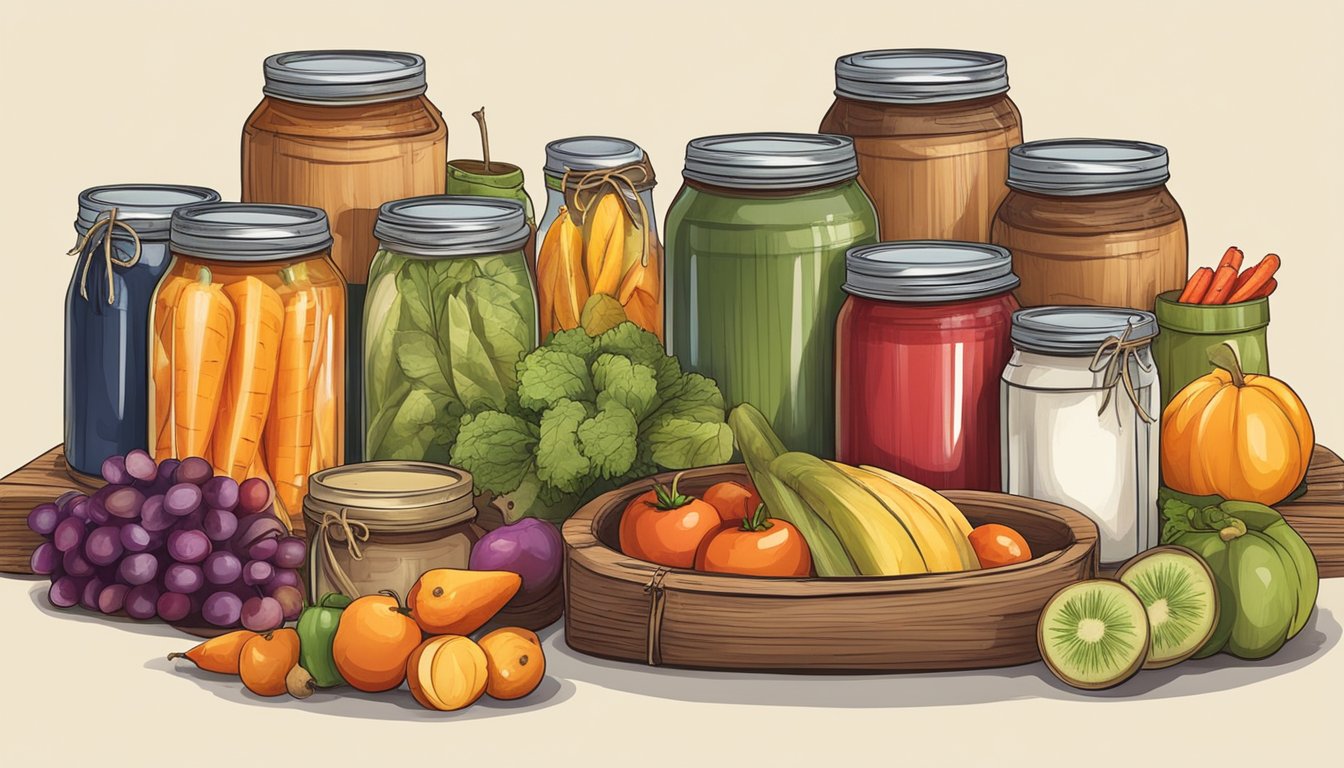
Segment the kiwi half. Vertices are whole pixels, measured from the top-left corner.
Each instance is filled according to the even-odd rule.
[[[1136,594],[1122,582],[1109,579],[1095,579],[1071,584],[1058,591],[1046,604],[1038,624],[1038,646],[1046,665],[1063,682],[1080,689],[1097,690],[1113,687],[1130,678],[1143,666],[1150,645],[1148,620],[1144,606]]]
[[[1141,553],[1125,563],[1116,577],[1132,589],[1145,606],[1150,627],[1150,648],[1144,668],[1153,669],[1170,666],[1191,657],[1209,640],[1218,623],[1220,606],[1214,577],[1207,564],[1192,551],[1179,546],[1162,546]]]

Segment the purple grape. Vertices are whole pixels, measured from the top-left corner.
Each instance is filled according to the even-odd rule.
[[[150,533],[137,523],[129,523],[119,528],[119,539],[124,551],[135,552],[142,552],[149,549],[151,540]]]
[[[269,484],[261,478],[248,478],[241,483],[239,491],[238,513],[243,514],[257,514],[263,511],[267,505],[271,503],[271,490]]]
[[[79,500],[70,506],[69,518],[76,519],[87,522],[91,520],[91,507],[96,503],[93,499]]]
[[[297,571],[290,569],[277,569],[265,586],[263,591],[268,595],[272,595],[279,588],[287,586],[302,590],[301,585],[301,580]]]
[[[79,549],[73,549],[65,552],[62,561],[62,568],[67,575],[83,578],[92,576],[95,570],[93,565],[87,560]]]
[[[130,485],[134,480],[127,471],[124,456],[111,456],[104,460],[101,466],[101,475],[106,482],[112,485]]]
[[[238,520],[232,511],[221,509],[210,509],[206,514],[203,521],[202,528],[211,540],[217,542],[228,541],[236,532],[238,525]]]
[[[278,550],[279,539],[272,536],[255,541],[248,550],[248,557],[253,560],[263,561],[268,560],[274,556]]]
[[[171,514],[178,517],[182,517],[190,514],[200,508],[203,496],[201,487],[190,483],[178,483],[170,488],[164,496],[164,507]]]
[[[157,611],[157,602],[161,593],[156,584],[150,582],[135,586],[128,590],[125,596],[124,609],[129,616],[136,619],[143,620],[153,618]]]
[[[141,491],[133,487],[127,486],[118,488],[103,499],[102,506],[112,515],[124,520],[134,520],[140,515],[142,506],[146,500]]]
[[[282,626],[284,622],[284,613],[279,601],[272,597],[252,597],[243,603],[240,616],[244,628],[259,632],[271,630]]]
[[[158,467],[152,457],[145,451],[141,449],[134,449],[125,455],[124,464],[127,473],[136,480],[151,483],[156,480]]]
[[[52,540],[59,551],[65,552],[77,549],[82,544],[86,530],[86,525],[84,521],[76,517],[70,517],[60,522],[53,531]]]
[[[213,469],[205,459],[198,457],[190,457],[181,461],[174,472],[173,481],[178,484],[185,484],[202,485],[214,476]]]
[[[69,514],[70,507],[77,501],[89,498],[86,495],[78,491],[71,490],[63,493],[56,499],[54,503],[60,511],[63,517]]]
[[[269,596],[276,600],[281,606],[284,619],[288,621],[296,620],[304,607],[303,595],[297,588],[288,586],[280,586]]]
[[[238,557],[227,551],[216,551],[211,554],[203,561],[202,568],[205,580],[211,584],[223,586],[231,584],[238,580],[242,573],[242,564]]]
[[[158,573],[159,565],[157,558],[148,552],[129,554],[121,562],[118,569],[118,576],[128,584],[134,586],[144,585],[154,580]]]
[[[307,552],[306,542],[302,539],[291,536],[287,536],[278,540],[277,549],[271,560],[277,567],[295,569],[302,567],[305,561]]]
[[[233,548],[241,554],[246,554],[253,544],[263,539],[270,538],[277,538],[287,534],[285,527],[275,516],[263,514],[253,514],[239,518],[238,531],[235,535],[232,544]]]
[[[98,610],[105,614],[112,614],[120,611],[124,607],[125,599],[130,587],[123,584],[110,584],[103,587],[98,597]]]
[[[241,616],[243,600],[233,593],[223,591],[213,593],[204,600],[202,607],[202,617],[210,624],[220,627],[231,627],[237,624]]]
[[[179,531],[204,531],[204,521],[207,510],[203,507],[185,516],[180,518],[172,530]]]
[[[176,471],[180,463],[177,459],[170,458],[159,462],[156,474],[155,485],[162,485],[165,489],[173,484]]]
[[[251,586],[261,586],[269,581],[274,574],[275,570],[271,564],[265,561],[253,560],[248,563],[244,566],[242,576],[244,584]]]
[[[62,553],[49,541],[44,541],[34,549],[30,559],[30,568],[36,575],[50,575],[61,565]]]
[[[140,523],[149,532],[163,531],[173,526],[176,522],[176,518],[169,514],[164,506],[164,497],[160,495],[154,495],[145,499],[140,511],[141,518]]]
[[[114,518],[108,511],[105,505],[105,500],[101,498],[91,498],[80,504],[85,518],[90,522],[96,525],[108,524],[110,520],[116,523],[121,523],[125,520],[118,518]]]
[[[164,531],[149,531],[150,542],[146,551],[155,552],[163,549],[166,543],[168,532]]]
[[[101,566],[112,564],[120,557],[124,549],[121,540],[121,532],[118,528],[111,526],[100,526],[89,532],[84,543],[84,555],[91,563]]]
[[[99,606],[98,599],[105,586],[104,582],[96,576],[88,580],[81,592],[80,606],[90,611],[99,611]]]
[[[179,621],[186,617],[192,610],[192,601],[188,595],[170,591],[160,595],[156,603],[156,610],[158,617],[167,622],[174,622]]]
[[[212,552],[212,546],[210,540],[201,530],[178,530],[173,532],[168,536],[167,545],[168,554],[177,562],[191,564],[200,563]]]
[[[69,608],[79,603],[85,580],[69,576],[64,576],[52,582],[48,594],[49,601],[54,605],[61,608]]]
[[[30,530],[44,537],[50,536],[63,517],[60,507],[56,504],[44,503],[33,508],[27,518],[27,523]]]
[[[205,503],[211,507],[231,511],[238,505],[240,488],[238,483],[228,476],[218,476],[209,480],[202,486],[202,490]]]
[[[181,563],[173,563],[166,568],[164,578],[164,586],[168,591],[191,595],[201,589],[205,582],[203,571],[200,566]]]

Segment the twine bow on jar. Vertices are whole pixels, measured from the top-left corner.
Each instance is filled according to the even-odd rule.
[[[642,161],[613,168],[594,170],[580,173],[567,169],[561,182],[568,214],[575,225],[582,228],[588,211],[606,194],[615,194],[629,219],[637,229],[647,232],[650,221],[649,211],[639,193],[652,188],[657,183],[647,155]],[[641,238],[641,266],[647,267],[649,262],[649,237]]]
[[[83,261],[80,277],[80,297],[88,301],[87,281],[89,272],[97,251],[101,245],[108,287],[107,303],[112,306],[115,301],[115,285],[113,267],[129,268],[138,263],[141,255],[141,240],[135,229],[125,222],[117,219],[118,209],[114,207],[109,209],[99,216],[75,246],[66,255],[80,255]],[[123,259],[114,255],[114,237],[117,227],[129,235],[133,244],[133,251],[129,258]]]
[[[358,561],[363,559],[363,552],[360,545],[369,539],[370,531],[366,524],[360,521],[349,519],[347,509],[342,509],[337,512],[325,511],[322,516],[317,536],[326,558],[328,574],[337,584],[342,593],[350,597],[357,597],[360,593],[338,562],[333,544],[332,527],[338,530],[345,543],[350,560]]]
[[[1123,384],[1126,394],[1141,418],[1148,424],[1155,422],[1155,418],[1149,414],[1141,402],[1131,374],[1131,362],[1145,372],[1152,370],[1152,364],[1146,364],[1136,353],[1150,343],[1149,338],[1129,339],[1134,325],[1128,325],[1121,336],[1110,336],[1103,341],[1095,353],[1089,366],[1089,370],[1103,375],[1104,398],[1098,409],[1099,417],[1110,403],[1117,385]]]

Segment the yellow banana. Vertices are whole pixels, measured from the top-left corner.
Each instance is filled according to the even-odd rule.
[[[926,563],[929,572],[953,572],[963,570],[964,565],[956,544],[956,539],[933,509],[886,478],[871,471],[835,462],[829,463],[863,486],[881,501],[888,510],[902,522],[911,535]]]
[[[862,469],[872,472],[889,480],[894,484],[914,497],[928,504],[941,519],[952,535],[965,570],[978,570],[980,566],[978,559],[968,539],[972,527],[961,511],[949,500],[935,491],[908,478],[878,467],[867,465],[861,465]]]
[[[861,574],[876,576],[928,573],[928,569],[911,535],[872,493],[823,460],[800,451],[779,455],[770,465],[770,471],[798,493],[835,533]]]

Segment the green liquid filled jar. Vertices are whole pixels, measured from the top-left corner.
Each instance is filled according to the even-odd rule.
[[[1270,318],[1268,297],[1226,305],[1201,305],[1176,302],[1181,291],[1170,291],[1156,296],[1155,313],[1161,332],[1153,343],[1153,353],[1160,376],[1162,409],[1183,388],[1198,378],[1212,372],[1214,367],[1208,356],[1209,347],[1226,342],[1235,345],[1244,373],[1270,374],[1266,334]]]
[[[766,415],[787,447],[825,457],[834,456],[835,414],[834,340],[836,319],[844,301],[845,253],[851,247],[879,241],[875,208],[857,181],[858,169],[852,140],[847,137],[811,134],[762,133],[707,137],[693,140],[687,147],[684,183],[667,216],[667,308],[669,348],[685,368],[716,380],[729,407],[749,401]]]

